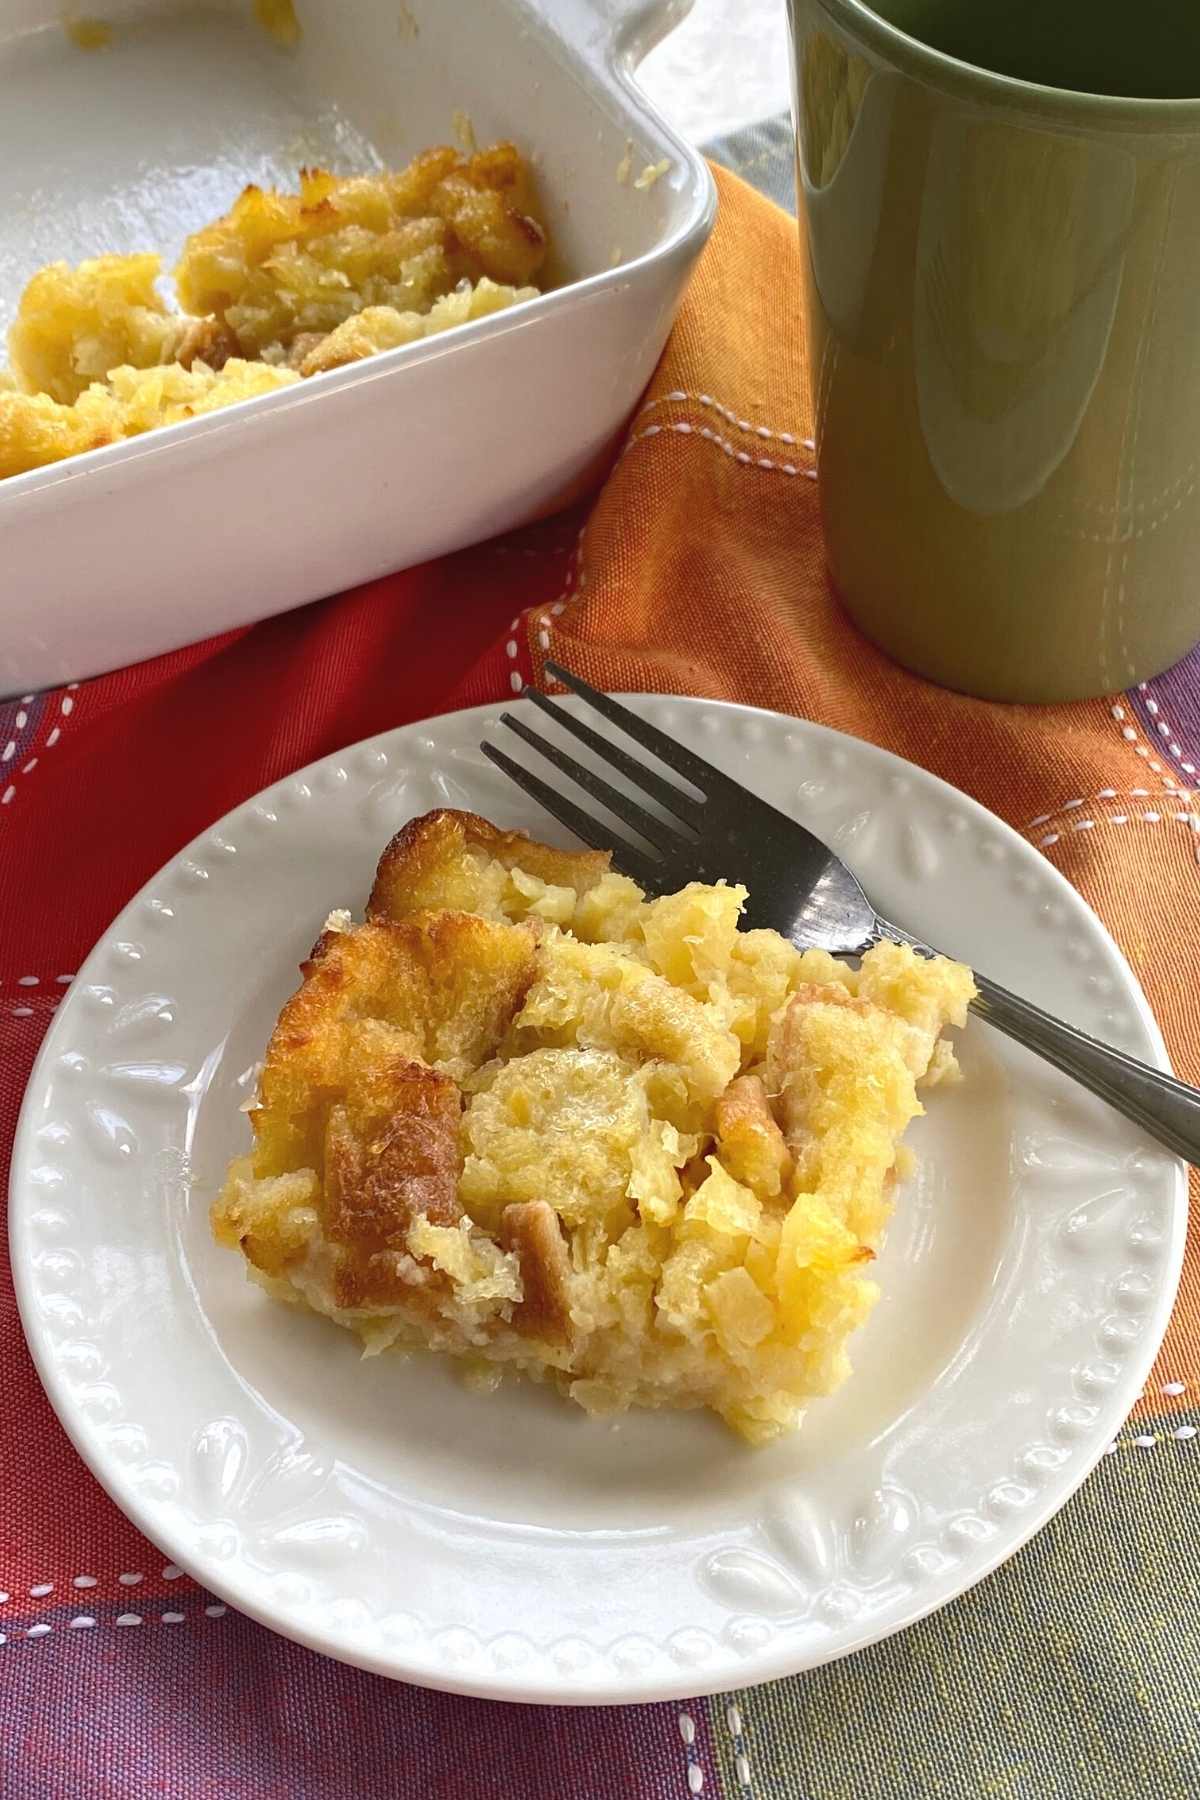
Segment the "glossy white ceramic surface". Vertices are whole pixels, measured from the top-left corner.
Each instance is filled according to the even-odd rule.
[[[1069,1495],[1119,1429],[1150,1367],[1178,1281],[1186,1201],[1180,1166],[1100,1104],[974,1020],[960,1039],[964,1084],[935,1092],[911,1136],[920,1171],[902,1190],[878,1271],[884,1298],[852,1348],[856,1375],[789,1440],[755,1453],[708,1416],[636,1414],[599,1422],[533,1385],[471,1394],[439,1359],[361,1358],[348,1333],[268,1300],[208,1235],[207,1212],[227,1159],[249,1140],[241,1112],[274,1017],[329,909],[362,904],[380,848],[402,821],[435,805],[460,805],[562,839],[479,753],[497,706],[398,730],[325,759],[240,807],[166,866],[113,924],[64,998],[30,1082],[14,1151],[11,1202],[13,1264],[24,1325],[47,1391],[77,1447],[115,1499],[164,1552],[233,1604],[314,1648],[389,1675],[456,1690],[538,1702],[628,1702],[730,1688],[811,1666],[883,1637],[958,1594],[1015,1550]],[[1120,1047],[1162,1063],[1162,1043],[1129,968],[1084,902],[1029,845],[963,795],[875,748],[793,719],[710,703],[641,697],[630,704],[836,843],[886,913]]]
[[[26,278],[47,259],[160,248],[170,264],[187,232],[226,208],[247,180],[290,183],[306,161],[347,171],[402,163],[428,144],[453,140],[457,114],[466,115],[480,143],[509,136],[536,157],[563,286],[518,309],[267,397],[1,483],[0,695],[87,676],[265,616],[497,533],[553,508],[593,475],[653,370],[716,206],[710,173],[642,98],[630,73],[644,50],[686,8],[672,0],[497,0],[469,10],[432,0],[296,0],[302,34],[296,50],[282,49],[255,24],[250,0],[206,6],[122,3],[100,8],[114,31],[109,48],[84,53],[65,35],[53,0],[0,0],[0,324],[7,324]],[[631,175],[666,160],[668,170],[648,187],[617,178],[629,148]]]

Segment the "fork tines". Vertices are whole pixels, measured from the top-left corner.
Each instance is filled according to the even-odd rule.
[[[521,696],[589,749],[601,761],[624,777],[639,793],[670,813],[677,824],[652,812],[509,712],[500,721],[564,776],[635,832],[640,842],[630,841],[489,743],[482,744],[484,754],[560,822],[593,848],[611,848],[617,866],[647,886],[660,885],[667,860],[693,850],[701,831],[706,799],[737,787],[725,775],[635,714],[555,663],[545,663],[546,674],[565,685],[599,715],[643,747],[696,791],[690,792],[648,765],[542,694],[526,686]]]

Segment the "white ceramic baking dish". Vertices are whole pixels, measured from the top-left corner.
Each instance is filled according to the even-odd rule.
[[[246,181],[292,184],[302,162],[348,171],[401,163],[469,121],[480,143],[510,137],[536,158],[562,286],[514,310],[262,398],[0,483],[0,694],[33,689],[139,660],[471,543],[549,512],[593,481],[653,369],[716,209],[708,168],[654,112],[631,79],[639,58],[688,8],[672,0],[295,0],[301,40],[285,50],[257,24],[252,0],[218,0],[204,7],[102,0],[109,47],[85,52],[63,27],[60,0],[0,0],[0,325],[7,325],[26,278],[43,262],[115,250],[162,249],[168,268],[188,231],[226,208]],[[661,178],[639,188],[638,173],[666,160]]]

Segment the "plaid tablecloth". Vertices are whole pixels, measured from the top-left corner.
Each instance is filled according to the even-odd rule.
[[[1200,758],[1200,654],[1137,692],[1038,713],[962,700],[895,671],[839,615],[822,574],[799,334],[790,311],[798,288],[793,227],[738,183],[722,178],[722,217],[660,371],[603,493],[571,516],[95,683],[0,704],[0,1153],[7,1156],[23,1084],[54,1006],[90,944],[139,883],[216,815],[292,767],[403,720],[501,695],[550,648],[602,682],[731,696],[806,714],[885,743],[977,793],[1074,878],[1116,931],[1155,1002],[1182,1075],[1200,1076],[1200,870],[1192,785]],[[83,1471],[40,1393],[21,1340],[7,1268],[0,1271],[0,1788],[4,1800],[139,1800],[154,1794],[233,1800],[369,1800],[495,1796],[508,1800],[658,1800],[705,1793],[743,1800],[1147,1800],[1200,1793],[1200,1663],[1195,1596],[1198,1261],[1192,1245],[1178,1318],[1144,1402],[1083,1490],[1023,1553],[954,1605],[881,1646],[811,1675],[688,1704],[591,1711],[516,1708],[431,1694],[361,1674],[290,1645],[211,1599],[136,1534]],[[715,149],[760,187],[786,201],[792,149],[778,120]],[[764,273],[764,292],[747,296],[737,272],[746,256]]]

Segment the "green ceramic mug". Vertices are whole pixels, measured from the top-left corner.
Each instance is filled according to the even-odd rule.
[[[1107,693],[1160,672],[1200,638],[1200,97],[1200,0],[991,0],[789,0],[795,80],[799,183],[822,514],[831,573],[849,614],[870,637],[904,665],[938,682],[991,699],[1053,701]]]

